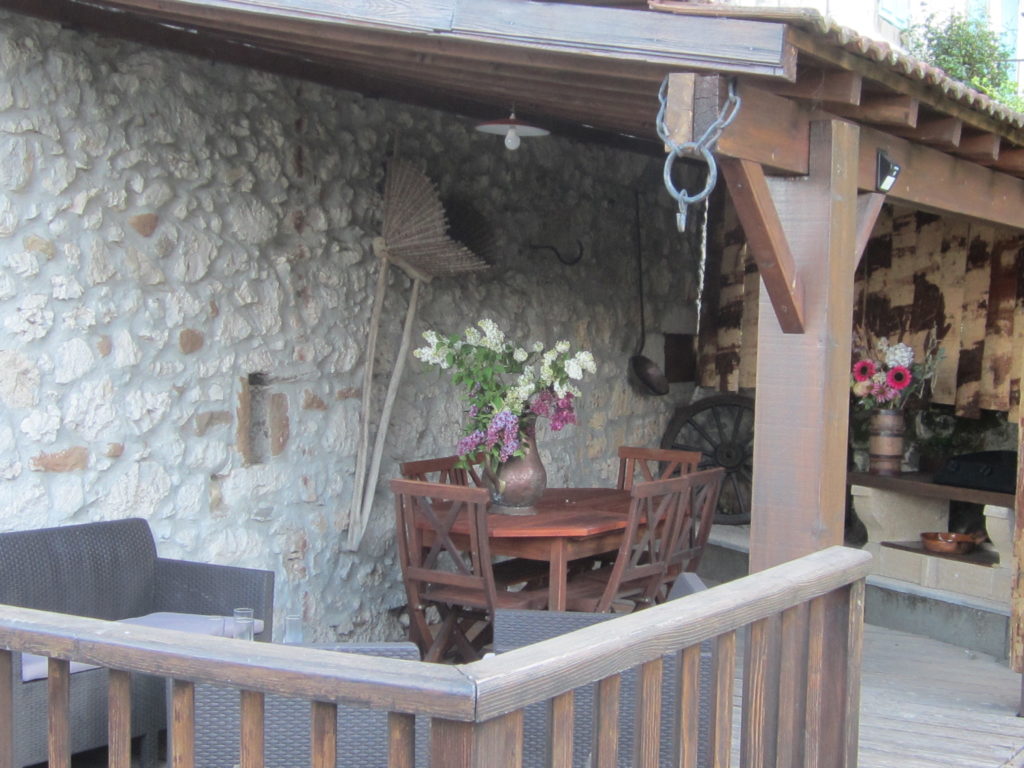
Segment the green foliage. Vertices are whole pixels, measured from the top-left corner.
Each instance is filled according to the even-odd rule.
[[[923,23],[911,27],[904,32],[904,42],[912,55],[943,70],[951,77],[957,79],[1000,102],[1019,110],[1024,104],[1016,92],[1016,84],[1010,77],[1009,61],[1014,54],[984,20],[970,19],[960,14],[954,13],[944,20],[931,16]]]

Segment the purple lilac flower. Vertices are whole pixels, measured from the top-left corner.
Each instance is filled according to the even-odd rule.
[[[549,390],[544,390],[536,395],[531,401],[530,406],[530,411],[538,416],[547,418],[551,416],[551,410],[554,399],[553,393]]]
[[[483,442],[486,434],[481,430],[477,430],[472,433],[460,439],[457,446],[457,452],[460,456],[468,454],[478,449]]]
[[[509,460],[519,447],[519,443],[518,440],[513,439],[503,443],[502,448],[501,446],[499,461],[503,463]]]
[[[555,403],[555,409],[550,418],[551,427],[552,431],[559,431],[569,425],[576,424],[577,422],[573,404],[573,395],[568,393],[562,398],[558,399]]]

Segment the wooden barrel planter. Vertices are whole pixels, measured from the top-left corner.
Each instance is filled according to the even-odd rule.
[[[900,475],[904,450],[904,440],[905,424],[903,411],[886,409],[872,412],[869,425],[869,472],[878,475]]]

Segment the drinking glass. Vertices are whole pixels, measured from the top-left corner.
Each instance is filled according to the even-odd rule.
[[[234,636],[236,639],[249,640],[254,640],[254,612],[252,608],[235,608],[233,613],[234,625]]]
[[[299,644],[303,642],[303,624],[301,615],[287,615],[285,618],[285,628],[283,640],[284,644]]]

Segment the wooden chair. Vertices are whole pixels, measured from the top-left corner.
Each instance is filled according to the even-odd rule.
[[[608,612],[615,602],[627,598],[640,603],[652,603],[664,582],[668,556],[675,534],[679,531],[678,518],[685,501],[685,491],[689,486],[685,476],[633,484],[631,491],[632,498],[626,528],[614,561],[599,568],[570,576],[567,586],[567,608],[571,611]]]
[[[400,473],[404,479],[445,484],[475,487],[485,487],[480,467],[483,459],[479,456],[475,457],[468,467],[457,467],[460,457],[455,455],[445,457],[404,462],[400,464]],[[506,589],[519,584],[525,584],[536,587],[546,585],[549,573],[547,564],[541,561],[534,561],[517,558],[510,558],[494,564],[494,576],[498,587]]]
[[[406,479],[455,485],[483,487],[478,467],[479,461],[475,460],[467,467],[460,467],[456,466],[461,457],[454,455],[445,457],[405,462],[400,464],[400,474]]]
[[[702,456],[700,452],[665,449],[651,449],[642,447],[620,446],[618,450],[619,462],[619,470],[617,487],[624,490],[630,490],[638,479],[643,482],[665,479],[695,471],[700,463]],[[640,478],[635,477],[639,471]]]
[[[494,611],[498,608],[545,608],[549,592],[527,588],[512,592],[497,588],[492,567],[487,531],[488,492],[484,489],[448,484],[396,479],[390,483],[396,502],[398,550],[407,596],[410,624],[410,639],[418,644],[426,661],[440,661],[451,655],[464,661],[478,660],[482,646],[490,641]],[[426,619],[426,607],[436,606],[442,621],[433,629]],[[453,525],[460,516],[466,527],[466,534],[452,534]]]
[[[661,583],[654,598],[660,603],[671,589],[678,576],[684,572],[695,573],[700,563],[711,529],[720,491],[727,472],[723,467],[685,474],[682,504],[679,511],[666,556],[666,568]]]

